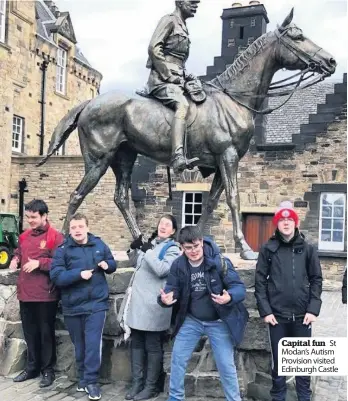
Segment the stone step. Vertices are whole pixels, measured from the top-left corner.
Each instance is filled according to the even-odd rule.
[[[334,93],[341,94],[347,94],[347,84],[345,83],[339,83],[334,85]]]
[[[316,123],[314,124],[321,123],[331,123],[335,118],[335,114],[333,113],[321,113],[319,114],[310,114],[309,117],[309,123]]]
[[[344,93],[333,93],[335,94],[330,94],[326,95],[326,103],[329,104],[334,104],[341,105],[345,103],[347,98],[346,94]]]
[[[315,123],[305,124],[301,124],[300,129],[300,133],[301,135],[306,134],[317,134],[321,133],[326,132],[328,124],[323,122],[321,123]]]

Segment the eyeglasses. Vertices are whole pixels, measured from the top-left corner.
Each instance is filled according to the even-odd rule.
[[[190,253],[194,251],[196,251],[202,246],[201,243],[197,243],[192,246],[184,246],[182,245],[183,250],[186,252]]]

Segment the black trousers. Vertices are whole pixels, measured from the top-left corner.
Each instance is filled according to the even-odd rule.
[[[269,330],[272,353],[273,364],[272,365],[272,388],[270,393],[273,401],[286,401],[286,382],[287,376],[278,376],[278,344],[281,339],[285,337],[311,337],[312,332],[311,325],[303,325],[303,318],[293,321],[287,321],[283,323],[279,322],[276,326],[269,325]],[[312,392],[310,388],[310,376],[296,376],[296,388],[297,396],[299,401],[310,401]]]
[[[58,302],[24,302],[20,301],[20,312],[25,340],[27,344],[27,371],[36,373],[53,371],[56,360],[55,322]]]
[[[140,331],[142,330],[131,329],[131,338],[132,340],[131,345],[133,349],[143,349],[147,353],[151,352],[155,353],[158,352],[163,353],[163,341],[164,333],[162,332]]]

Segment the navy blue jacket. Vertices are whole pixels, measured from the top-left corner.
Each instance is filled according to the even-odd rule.
[[[225,258],[227,265],[227,273],[224,275],[219,247],[209,238],[204,238],[204,278],[206,282],[209,293],[222,294],[224,288],[230,294],[231,300],[228,304],[222,305],[217,304],[212,301],[221,320],[226,323],[231,333],[235,345],[237,345],[242,341],[246,324],[248,319],[248,313],[242,302],[245,298],[246,290],[243,284],[229,259]],[[167,293],[174,291],[174,297],[178,302],[174,304],[175,320],[173,330],[173,336],[177,334],[187,315],[191,294],[190,280],[191,280],[189,263],[186,256],[182,255],[173,262],[170,271],[164,291]],[[162,307],[168,307],[161,302],[160,295],[157,300]]]
[[[109,274],[115,272],[116,268],[116,263],[108,246],[98,237],[88,233],[88,243],[83,245],[77,244],[70,235],[56,251],[53,258],[50,272],[50,276],[52,283],[61,289],[61,297],[63,310],[63,314],[68,316],[86,314],[107,310],[109,293],[105,273]],[[80,271],[93,269],[93,276],[88,280],[82,279]],[[97,266],[101,261],[105,261],[109,266],[106,271]]]

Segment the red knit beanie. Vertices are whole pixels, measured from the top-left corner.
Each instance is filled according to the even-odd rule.
[[[273,223],[276,227],[278,224],[280,219],[284,218],[293,219],[295,223],[295,226],[298,227],[299,222],[299,218],[297,213],[296,212],[293,208],[292,203],[289,201],[282,201],[280,205],[275,214],[273,218]]]

